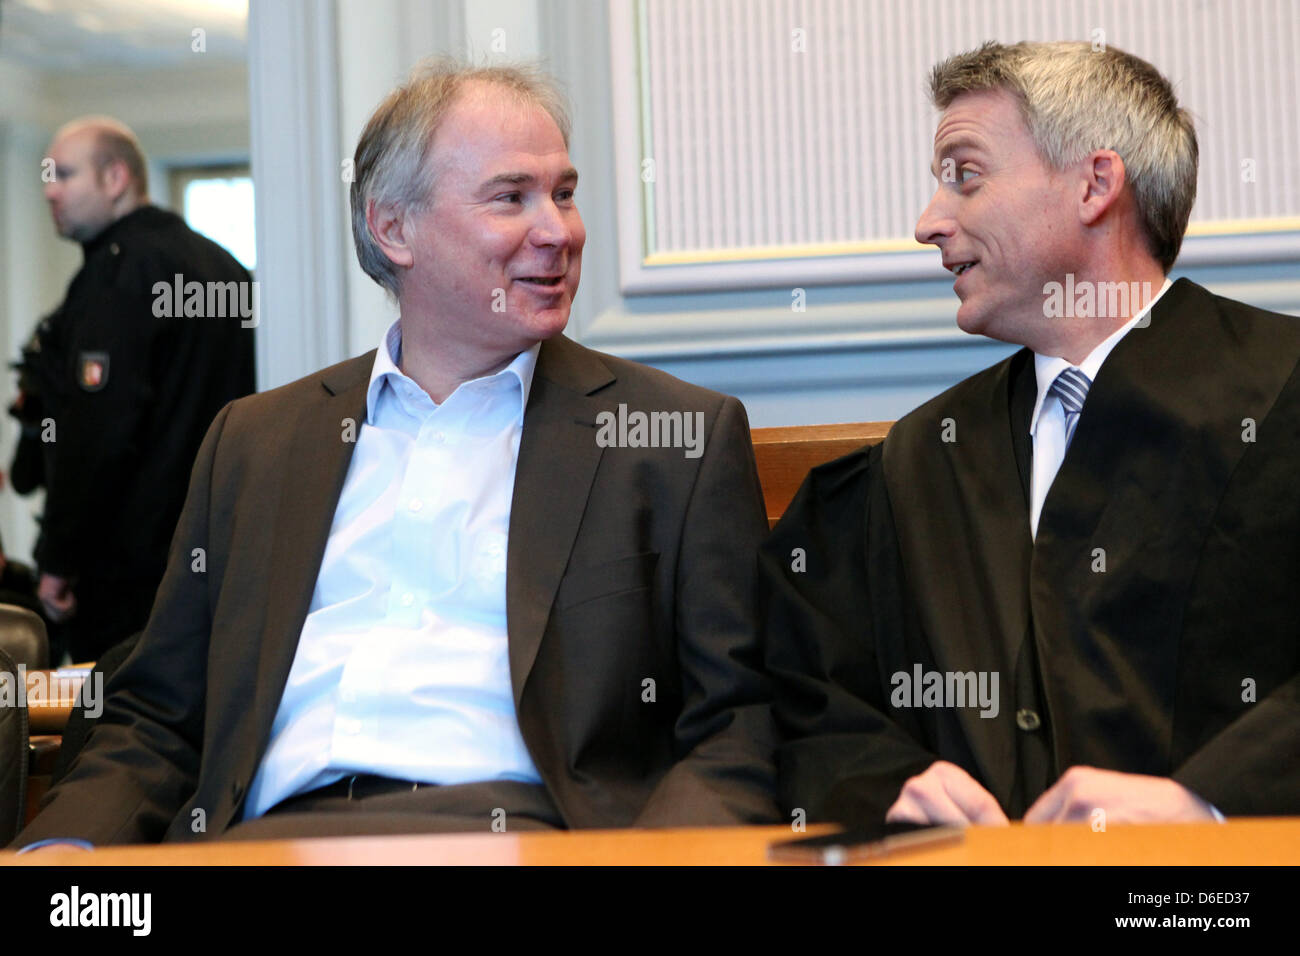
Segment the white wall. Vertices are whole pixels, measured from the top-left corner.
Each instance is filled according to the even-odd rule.
[[[41,192],[40,163],[50,134],[42,119],[46,109],[40,76],[21,67],[0,61],[0,97],[14,106],[0,111],[0,354],[13,360],[39,318],[58,304],[64,287],[81,260],[78,248],[59,240],[53,230]],[[35,515],[39,513],[42,497],[21,498],[6,483],[0,494],[0,534],[7,556],[29,562],[36,535]],[[0,470],[7,471],[17,439],[17,422],[5,413],[15,394],[15,376],[6,368],[0,371]]]
[[[951,384],[1010,353],[1009,347],[962,334],[954,324],[957,303],[947,279],[808,286],[806,312],[791,312],[790,289],[624,296],[619,288],[608,2],[599,0],[454,0],[432,5],[416,0],[323,0],[300,7],[303,16],[332,18],[331,53],[338,63],[335,123],[338,155],[321,159],[333,169],[350,154],[368,113],[419,57],[443,53],[483,58],[537,57],[562,80],[572,98],[575,123],[571,153],[582,175],[578,202],[589,230],[581,285],[568,333],[588,345],[654,364],[682,377],[742,397],[755,425],[895,419]],[[292,275],[264,275],[265,281],[299,283],[300,293],[286,289],[286,300],[309,296],[338,279],[342,330],[313,362],[299,361],[290,349],[278,349],[274,381],[286,381],[323,364],[372,348],[396,311],[356,265],[349,241],[342,261],[300,261]],[[1222,262],[1175,271],[1220,291],[1268,308],[1300,313],[1300,269],[1291,261],[1268,264]],[[290,246],[304,231],[291,206],[268,206],[259,222],[280,232],[279,242]],[[249,39],[311,63],[321,51],[285,52],[308,33]],[[316,328],[291,328],[315,318],[278,315],[283,340],[290,343],[321,335]],[[294,100],[267,87],[268,99],[254,106],[273,115]],[[346,190],[330,193],[346,235]],[[506,50],[496,54],[492,44],[504,37]]]

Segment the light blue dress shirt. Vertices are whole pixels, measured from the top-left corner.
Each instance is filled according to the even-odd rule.
[[[1035,353],[1037,396],[1029,428],[1032,442],[1031,507],[1030,512],[1031,534],[1035,539],[1039,521],[1046,496],[1063,461],[1066,449],[1066,424],[1065,411],[1059,399],[1050,392],[1051,385],[1062,371],[1073,366],[1066,358]],[[1141,310],[1095,347],[1077,367],[1093,383],[1104,363],[1117,344],[1148,315],[1156,303],[1173,283],[1166,277],[1160,289]]]
[[[517,726],[507,650],[506,563],[509,522],[522,422],[540,346],[524,351],[503,371],[461,384],[440,406],[400,369],[400,321],[389,329],[376,356],[367,392],[367,410],[336,510],[310,606],[264,757],[249,791],[244,818],[258,817],[283,800],[360,772],[437,785],[497,779],[542,782]]]

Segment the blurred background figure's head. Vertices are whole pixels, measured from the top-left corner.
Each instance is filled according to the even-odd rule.
[[[45,183],[44,191],[58,234],[79,243],[91,241],[110,224],[148,201],[148,171],[139,141],[128,126],[110,117],[86,116],[68,123],[57,131],[49,147],[48,156],[53,162],[53,181]]]

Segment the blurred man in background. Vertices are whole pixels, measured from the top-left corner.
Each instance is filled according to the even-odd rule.
[[[40,441],[41,480],[48,492],[35,557],[40,570],[38,595],[49,619],[63,624],[56,640],[76,659],[88,659],[144,626],[164,567],[168,545],[185,496],[190,468],[207,427],[223,405],[255,389],[250,275],[225,249],[190,229],[179,216],[150,204],[146,163],[134,133],[108,117],[84,117],[60,128],[49,147],[45,193],[58,234],[83,245],[84,261],[60,306],[40,323],[24,354],[25,386],[17,404],[20,418],[28,421],[27,441],[16,458],[31,470],[33,441]],[[29,403],[38,407],[39,422],[31,421]]]

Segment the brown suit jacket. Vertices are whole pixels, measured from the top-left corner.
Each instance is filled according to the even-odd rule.
[[[542,345],[524,420],[510,523],[507,565],[508,640],[515,705],[524,740],[556,806],[570,827],[723,824],[775,820],[768,687],[760,669],[753,618],[754,555],[766,528],[744,407],[736,400],[556,337]],[[247,788],[262,760],[306,614],[354,444],[343,437],[363,423],[372,352],[275,390],[233,402],[214,421],[198,457],[164,579],[143,640],[109,684],[105,710],[84,751],[18,842],[70,835],[103,843],[215,837],[240,820]],[[702,456],[688,459],[681,448],[601,448],[597,441],[597,414],[627,409],[704,412],[706,442]],[[643,700],[646,679],[654,680],[654,702]]]

